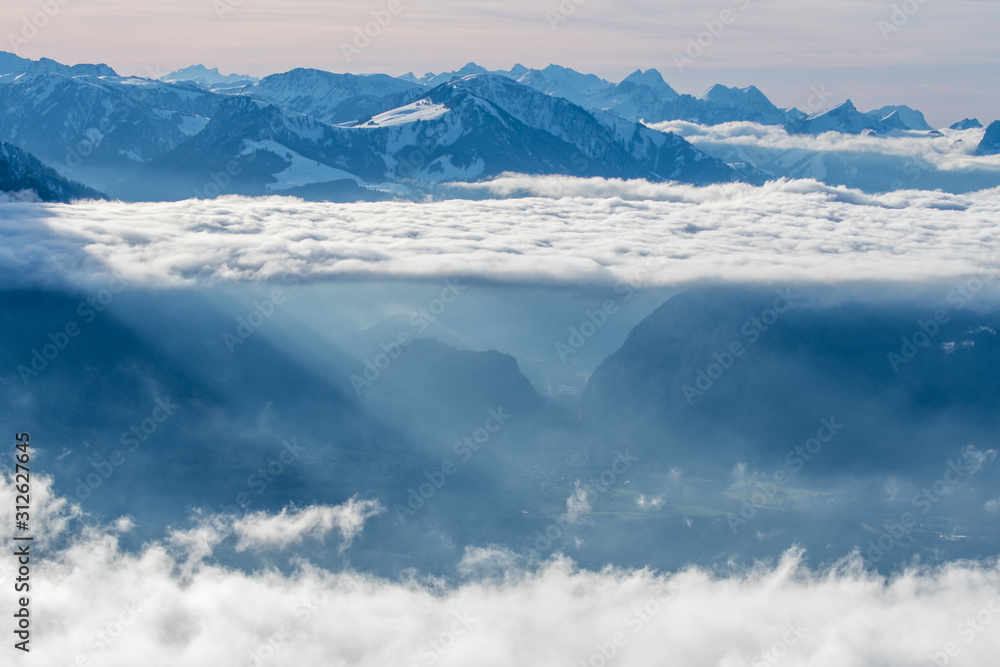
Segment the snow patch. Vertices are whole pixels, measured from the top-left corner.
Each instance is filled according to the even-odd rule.
[[[182,116],[179,126],[180,131],[187,136],[193,136],[199,134],[207,125],[210,119],[199,116]]]
[[[434,120],[443,116],[450,110],[442,104],[437,104],[425,99],[385,112],[374,117],[365,123],[355,126],[361,128],[371,128],[395,126],[403,125],[420,121],[427,121]]]
[[[305,157],[289,148],[273,140],[244,142],[245,149],[236,157],[247,156],[259,150],[268,151],[292,163],[284,170],[273,175],[278,181],[267,186],[268,192],[278,192],[292,188],[315,183],[320,183],[348,179],[353,181],[359,185],[366,185],[363,180],[348,172],[326,165]]]

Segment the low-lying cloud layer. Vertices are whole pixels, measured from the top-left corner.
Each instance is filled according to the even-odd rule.
[[[939,137],[914,132],[896,136],[867,136],[828,132],[815,136],[807,134],[789,134],[784,128],[737,121],[710,127],[684,121],[669,121],[650,125],[655,129],[676,133],[711,155],[732,164],[741,163],[751,166],[771,178],[782,177],[800,179],[815,178],[825,183],[859,188],[867,192],[889,192],[907,189],[942,190],[956,194],[996,187],[1000,182],[1000,156],[975,156],[976,150],[984,135],[984,129],[944,130]]]
[[[985,129],[946,130],[939,136],[933,137],[918,133],[905,134],[900,136],[877,137],[829,132],[818,135],[804,134],[789,134],[783,127],[749,122],[734,122],[711,126],[701,125],[685,121],[668,121],[649,125],[656,130],[676,133],[697,144],[722,143],[782,150],[799,150],[830,153],[835,151],[882,154],[928,160],[943,169],[954,170],[973,167],[1000,171],[1000,156],[975,157],[975,151],[985,133]]]
[[[470,197],[517,197],[504,199],[342,204],[309,203],[287,198],[226,198],[210,201],[134,204],[89,202],[74,205],[8,204],[0,211],[0,273],[9,284],[71,282],[115,270],[138,284],[187,284],[217,280],[249,280],[290,272],[313,278],[344,276],[413,277],[470,276],[497,281],[565,284],[635,282],[641,275],[645,284],[671,285],[705,279],[839,281],[875,279],[905,281],[932,276],[943,279],[979,273],[994,268],[995,221],[1000,213],[1000,189],[957,195],[927,191],[901,191],[877,196],[809,181],[778,181],[759,187],[737,184],[702,187],[595,179],[510,176],[485,184],[455,188]]]
[[[653,666],[671,664],[742,667],[779,664],[818,667],[904,666],[957,663],[985,667],[993,664],[1000,647],[1000,570],[995,563],[953,563],[936,569],[914,568],[886,580],[863,570],[859,556],[850,556],[823,573],[807,569],[794,549],[776,563],[715,573],[693,568],[674,573],[608,568],[599,572],[577,569],[570,560],[556,555],[537,569],[524,569],[514,554],[489,548],[468,550],[460,578],[450,582],[431,579],[383,580],[353,570],[330,572],[271,550],[276,562],[288,564],[283,572],[265,564],[250,571],[221,566],[211,556],[217,546],[197,554],[168,539],[126,552],[119,543],[132,524],[127,520],[82,529],[78,509],[54,497],[47,479],[36,477],[34,492],[40,551],[32,572],[33,660],[39,665],[132,666],[139,655],[146,666],[293,665],[442,665]],[[10,507],[15,491],[7,474],[0,482],[0,500]],[[9,558],[1,564],[5,587],[14,576]],[[10,541],[10,529],[4,524],[0,538]],[[2,612],[10,618],[7,598]]]

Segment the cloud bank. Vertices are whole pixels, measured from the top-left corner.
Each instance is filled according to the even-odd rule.
[[[802,134],[789,134],[784,128],[749,122],[734,122],[711,126],[701,125],[685,121],[668,121],[648,125],[653,129],[676,133],[694,143],[721,143],[791,151],[875,153],[924,160],[934,163],[939,169],[956,170],[972,167],[1000,171],[1000,156],[975,157],[975,150],[985,134],[985,129],[955,130],[943,130],[941,136],[933,137],[917,133],[904,136],[875,137],[829,132],[818,135]]]
[[[732,164],[741,163],[748,164],[773,178],[782,177],[801,179],[813,178],[829,184],[860,188],[867,192],[889,192],[908,189],[939,190],[961,193],[994,188],[1000,184],[1000,156],[976,156],[975,152],[986,130],[981,129],[957,131],[946,129],[937,137],[912,132],[901,136],[864,136],[829,132],[816,136],[805,134],[789,134],[784,128],[748,122],[736,122],[713,126],[705,126],[683,121],[671,121],[651,125],[654,129],[673,132],[683,137],[708,154]]]
[[[226,568],[211,557],[217,546],[189,561],[167,541],[151,543],[131,552],[121,547],[122,532],[131,528],[127,520],[105,525],[83,524],[77,508],[53,496],[48,479],[36,478],[34,492],[42,557],[33,566],[34,662],[48,666],[77,665],[132,666],[139,656],[145,665],[398,665],[515,665],[651,667],[665,663],[743,667],[780,664],[815,667],[909,666],[961,659],[961,664],[989,666],[1000,649],[1000,570],[996,562],[962,562],[931,569],[915,567],[887,579],[865,572],[854,555],[821,572],[804,567],[800,551],[788,551],[779,562],[720,572],[691,568],[671,573],[609,568],[599,571],[581,570],[559,555],[533,570],[521,568],[517,556],[494,549],[470,549],[460,578],[384,580],[353,570],[330,572],[293,557],[284,571],[265,566],[248,569]],[[0,502],[13,503],[14,489],[7,474],[0,483]],[[13,577],[9,558],[2,563],[5,587]],[[10,540],[10,529],[5,523],[0,538]]]
[[[977,274],[995,267],[995,222],[1000,212],[1000,188],[961,195],[913,190],[872,195],[807,180],[771,182],[759,188],[739,183],[704,187],[629,181],[510,175],[488,183],[455,188],[469,197],[489,196],[493,199],[343,204],[313,203],[279,197],[136,204],[89,202],[69,206],[20,203],[0,207],[0,273],[9,285],[87,281],[114,270],[135,284],[178,285],[263,278],[289,272],[316,279],[352,276],[404,278],[475,277],[493,281],[561,284],[635,282],[651,285],[672,285],[703,280],[824,281],[947,279]]]

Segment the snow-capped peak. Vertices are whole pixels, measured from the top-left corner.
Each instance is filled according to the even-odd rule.
[[[631,83],[646,86],[652,88],[658,88],[669,87],[658,70],[654,69],[650,69],[644,72],[640,69],[637,70],[621,81],[621,83]]]
[[[980,121],[976,118],[966,118],[950,126],[949,129],[954,130],[962,130],[979,129],[983,127]]]
[[[163,82],[192,82],[207,86],[211,86],[219,84],[225,84],[258,81],[254,76],[235,74],[224,75],[216,68],[208,69],[203,64],[198,64],[175,71],[160,78]]]
[[[453,79],[475,74],[489,73],[487,69],[473,62],[469,62],[459,70],[452,72],[448,72],[435,75],[429,72],[419,79],[419,83],[425,86],[431,87],[435,87]]]

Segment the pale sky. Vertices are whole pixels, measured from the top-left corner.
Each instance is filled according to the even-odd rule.
[[[737,86],[758,85],[779,107],[807,106],[814,86],[830,92],[826,107],[850,98],[863,110],[896,103],[921,108],[936,127],[973,115],[987,123],[1000,117],[1000,47],[1000,2],[989,0],[626,0],[363,0],[342,3],[319,0],[174,0],[167,5],[121,0],[4,0],[0,13],[0,49],[35,59],[46,56],[68,64],[103,61],[124,74],[165,73],[194,63],[259,76],[304,66],[339,72],[382,72],[393,74],[451,71],[472,60],[490,69],[558,64],[617,81],[636,69],[657,68],[677,91],[698,95],[714,82]],[[392,18],[349,63],[341,48],[380,11]],[[46,2],[60,8],[29,40],[11,42]],[[703,52],[679,69],[674,62],[702,32]]]

